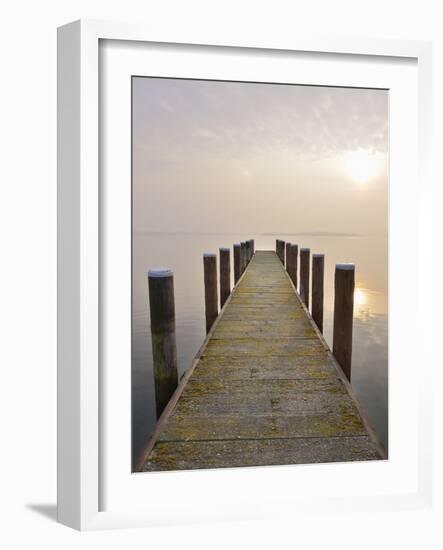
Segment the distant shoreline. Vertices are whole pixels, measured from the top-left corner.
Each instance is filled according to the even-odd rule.
[[[263,233],[260,235],[265,236],[307,236],[330,237],[361,237],[365,235],[353,233],[339,232],[305,232],[283,233],[277,233],[274,232],[270,233]]]
[[[290,237],[294,236],[311,237],[330,237],[353,238],[376,237],[387,237],[387,234],[364,234],[340,232],[324,232],[320,231],[316,232],[273,232],[253,233],[257,236],[268,237]],[[133,233],[141,235],[169,235],[173,236],[180,235],[186,235],[190,236],[197,235],[240,235],[246,232],[241,231],[233,232],[211,232],[189,231],[161,231],[141,230],[137,230]]]

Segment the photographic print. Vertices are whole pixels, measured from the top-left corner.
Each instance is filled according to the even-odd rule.
[[[378,460],[388,457],[388,127],[389,90],[248,82],[215,81],[134,76],[132,80],[132,469],[139,472]]]

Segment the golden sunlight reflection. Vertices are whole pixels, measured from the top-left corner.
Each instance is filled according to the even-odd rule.
[[[370,304],[368,301],[368,294],[367,290],[363,288],[357,287],[354,291],[354,316],[359,318],[363,318],[370,314],[371,310]]]
[[[387,305],[384,297],[384,293],[369,290],[363,287],[356,287],[354,291],[354,316],[360,319],[365,319],[375,314],[385,314],[387,311]]]
[[[358,306],[356,307],[360,307],[365,305],[367,301],[367,297],[364,289],[360,288],[356,288],[354,292],[354,303]]]

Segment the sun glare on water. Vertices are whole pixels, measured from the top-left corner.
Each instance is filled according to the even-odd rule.
[[[356,318],[360,318],[364,316],[365,312],[367,312],[368,308],[368,298],[366,290],[358,287],[354,291],[354,315]]]
[[[362,306],[366,304],[367,300],[366,292],[361,288],[356,288],[354,292],[354,303],[358,306]]]
[[[341,162],[349,178],[355,183],[360,184],[364,184],[368,183],[376,177],[380,173],[382,160],[380,155],[381,154],[362,149],[349,151],[343,155]]]

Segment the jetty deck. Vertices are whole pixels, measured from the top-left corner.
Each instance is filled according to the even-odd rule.
[[[257,251],[217,318],[191,367],[184,376],[171,400],[165,409],[144,451],[139,467],[139,471],[181,470],[210,468],[385,459],[384,453],[355,396],[350,385],[300,298],[276,253],[272,251]]]

